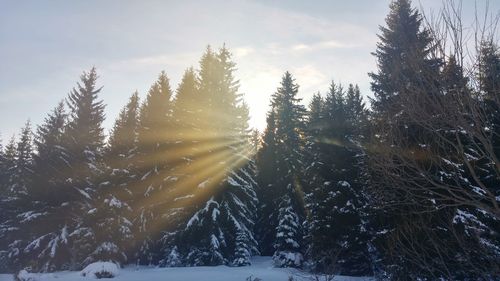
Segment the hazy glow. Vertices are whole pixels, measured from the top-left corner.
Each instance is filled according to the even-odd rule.
[[[293,73],[300,85],[299,94],[306,104],[312,95],[318,91],[326,91],[331,80],[359,83],[363,95],[370,95],[368,72],[375,69],[375,60],[371,55],[377,41],[378,26],[383,24],[390,0],[323,1],[251,1],[247,0],[179,1],[52,1],[50,7],[41,1],[4,1],[0,6],[0,115],[0,132],[4,141],[20,129],[28,117],[38,125],[48,111],[58,103],[75,84],[81,72],[95,65],[101,78],[99,84],[104,86],[102,97],[107,105],[106,127],[111,128],[115,118],[131,93],[137,89],[142,98],[160,71],[165,69],[175,88],[185,68],[196,65],[207,44],[218,46],[225,42],[233,53],[238,68],[237,75],[250,108],[252,127],[263,128],[270,97],[278,85],[282,74],[287,70]],[[428,9],[439,9],[442,1],[422,0],[413,2]],[[473,17],[475,1],[464,1],[465,22]],[[500,1],[489,1],[491,11],[500,9]],[[486,1],[476,1],[480,10]]]

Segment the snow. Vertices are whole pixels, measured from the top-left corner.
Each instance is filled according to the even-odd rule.
[[[74,187],[77,191],[88,199],[90,200],[92,199],[90,195],[85,191],[78,188]]]
[[[150,194],[154,189],[152,185],[149,185],[147,189],[144,194],[145,197],[149,197]]]
[[[25,270],[21,270],[18,274],[17,276],[19,280],[24,281],[36,281],[36,274],[30,273]]]
[[[238,182],[231,177],[228,177],[227,180],[227,182],[231,185],[235,187],[237,187],[241,186]]]
[[[114,277],[118,276],[119,274],[119,268],[115,263],[111,262],[96,262],[90,264],[81,271],[80,274],[81,276],[91,278],[96,278],[96,280],[100,273],[101,274],[105,274],[105,273],[109,274]]]
[[[20,222],[22,223],[31,221],[39,217],[47,214],[47,212],[39,213],[32,211],[27,211],[29,212],[22,213],[18,215],[19,218],[23,218],[22,219]]]
[[[276,266],[281,267],[291,266],[292,264],[296,267],[299,267],[302,263],[303,262],[303,258],[302,254],[294,252],[286,251],[278,251],[273,257],[273,261]]]
[[[192,194],[188,194],[190,195],[187,195],[175,198],[174,201],[177,201],[187,199],[194,197],[194,195]]]
[[[105,199],[105,201],[104,202],[108,204],[110,207],[114,207],[119,208],[123,207],[123,203],[115,197],[113,195],[112,197],[109,201],[109,199]]]
[[[258,256],[252,258],[251,266],[235,267],[222,266],[180,267],[174,267],[158,268],[143,266],[128,266],[119,270],[119,275],[112,279],[114,281],[135,281],[139,280],[158,281],[170,280],[171,281],[198,281],[202,280],[231,281],[244,281],[251,275],[253,279],[258,278],[264,281],[287,281],[290,275],[297,281],[304,281],[315,280],[311,275],[293,268],[277,268],[273,266],[271,257],[262,257]],[[28,274],[37,281],[51,281],[62,280],[66,281],[93,280],[93,277],[83,277],[80,272],[68,271],[42,274]],[[373,281],[373,278],[365,277],[358,277],[336,276],[332,281]],[[10,281],[14,280],[10,274],[0,274],[0,281]],[[320,280],[328,280],[320,277]]]
[[[198,188],[202,188],[202,189],[207,187],[209,183],[209,179],[208,179],[204,181],[198,185]]]

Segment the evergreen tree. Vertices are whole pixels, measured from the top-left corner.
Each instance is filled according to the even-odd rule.
[[[489,99],[498,102],[498,93],[500,90],[500,52],[499,48],[490,38],[489,40],[485,40],[480,43],[479,58],[479,69],[478,73],[480,85],[480,89],[485,96]]]
[[[27,121],[26,125],[22,130],[20,136],[17,146],[15,168],[12,172],[10,179],[10,183],[9,190],[11,194],[17,197],[26,197],[30,188],[31,184],[32,175],[33,155],[33,135],[31,127],[31,122]]]
[[[410,0],[397,0],[391,3],[389,14],[386,18],[386,27],[381,27],[380,41],[374,54],[377,59],[378,73],[370,73],[375,98],[371,100],[374,113],[373,123],[375,132],[372,142],[379,147],[385,146],[390,147],[394,137],[402,141],[407,147],[397,147],[403,151],[418,151],[421,146],[431,142],[424,128],[411,120],[408,112],[418,106],[412,103],[416,100],[421,101],[436,98],[440,95],[439,88],[439,68],[441,64],[441,60],[431,56],[435,46],[430,31],[422,26],[422,17],[418,11],[412,7]],[[371,252],[376,273],[382,276],[390,271],[393,278],[400,278],[398,274],[409,274],[409,265],[399,255],[391,239],[397,239],[397,233],[408,225],[418,225],[411,222],[420,218],[417,214],[423,212],[425,202],[407,202],[407,204],[397,204],[406,198],[402,189],[395,189],[390,182],[385,183],[386,177],[369,172],[370,185],[379,190],[370,195],[372,203],[377,203],[377,206],[372,206],[369,211],[370,223],[367,227],[372,234],[371,245]],[[384,152],[383,148],[376,151],[372,150],[369,157],[380,158],[379,152]],[[380,198],[379,194],[388,194],[388,198]],[[433,115],[429,107],[429,116]],[[421,195],[424,199],[427,195]]]
[[[115,123],[109,141],[109,145],[105,157],[107,167],[105,181],[100,186],[99,195],[95,201],[94,206],[96,210],[92,215],[92,220],[94,224],[94,228],[98,230],[95,235],[95,248],[91,254],[86,258],[86,263],[102,260],[103,261],[110,260],[122,264],[126,263],[129,260],[127,255],[132,241],[133,232],[131,220],[132,209],[129,205],[133,198],[131,189],[136,177],[137,167],[137,137],[139,101],[138,93],[136,92],[130,98],[128,103],[121,111],[118,118]]]
[[[24,229],[28,233],[29,238],[23,252],[23,264],[31,266],[32,270],[39,271],[52,271],[60,268],[63,264],[68,262],[67,235],[65,228],[65,222],[61,217],[68,206],[63,206],[69,191],[66,187],[67,174],[69,170],[67,150],[64,145],[64,130],[67,120],[67,115],[64,109],[64,105],[61,101],[45,119],[44,123],[38,127],[35,142],[37,153],[34,157],[33,185],[29,192],[32,199],[32,219],[26,222]]]
[[[178,187],[184,186],[184,192],[174,199],[185,202],[189,197],[193,214],[174,242],[188,265],[211,265],[226,264],[239,266],[249,264],[250,255],[257,253],[257,243],[254,238],[253,230],[255,222],[255,209],[257,202],[255,191],[255,182],[253,178],[253,163],[250,157],[251,148],[249,143],[248,118],[248,109],[242,100],[242,96],[238,91],[238,83],[234,78],[234,65],[229,51],[224,47],[216,53],[209,47],[200,62],[200,69],[197,83],[199,96],[197,103],[201,103],[203,107],[194,106],[199,117],[193,121],[198,128],[192,136],[197,139],[193,146],[194,155],[191,156],[189,164],[178,169],[190,172],[177,182]],[[195,168],[205,170],[201,173],[193,174]],[[164,252],[169,252],[171,246]]]
[[[375,112],[384,115],[389,114],[391,118],[402,109],[401,104],[404,95],[417,89],[431,89],[436,86],[428,82],[434,80],[438,75],[439,60],[429,58],[433,48],[430,30],[422,28],[422,17],[416,9],[412,8],[410,0],[395,0],[390,5],[390,11],[386,19],[386,27],[380,27],[381,32],[380,41],[374,54],[377,59],[378,72],[369,74],[373,81],[372,88],[374,95],[372,106]]]
[[[22,250],[28,237],[24,231],[23,226],[27,221],[31,220],[33,212],[30,211],[30,198],[28,192],[31,189],[33,168],[33,145],[31,125],[30,121],[27,121],[26,125],[21,131],[17,145],[12,142],[7,146],[6,156],[9,173],[6,190],[1,202],[3,212],[2,216],[4,219],[0,227],[0,240],[4,241],[5,245],[1,245],[3,254],[6,263],[9,268],[19,268],[22,261]]]
[[[348,128],[347,135],[351,138],[363,138],[367,134],[368,124],[368,112],[364,102],[358,85],[349,84],[349,86],[346,95],[346,117],[348,124]]]
[[[258,240],[260,252],[264,255],[272,255],[274,252],[273,242],[275,238],[275,230],[277,223],[276,207],[278,198],[275,192],[275,173],[278,168],[278,145],[276,135],[276,114],[274,109],[271,109],[267,116],[267,126],[264,133],[261,147],[256,156],[258,189],[259,205],[259,211],[256,231],[256,235]]]
[[[294,209],[290,197],[286,193],[281,199],[278,217],[278,225],[276,229],[276,236],[274,246],[276,250],[273,256],[273,259],[276,266],[281,267],[302,267],[303,257],[301,253],[302,244],[299,244],[302,238],[302,227],[297,213]]]
[[[98,95],[102,88],[96,88],[97,75],[96,69],[92,68],[89,72],[84,72],[81,76],[81,81],[69,94],[66,102],[69,109],[69,117],[62,137],[66,155],[65,161],[68,167],[64,173],[65,183],[58,197],[61,202],[57,212],[58,231],[60,234],[51,242],[63,247],[53,247],[54,251],[67,252],[60,255],[66,255],[65,264],[71,268],[80,268],[85,265],[84,261],[92,250],[96,230],[92,228],[91,219],[88,215],[96,211],[93,205],[98,188],[98,184],[103,174],[103,165],[102,161],[104,140],[102,124],[104,120],[104,104],[98,99]],[[59,254],[50,252],[52,257]]]
[[[10,179],[13,172],[15,168],[16,156],[16,141],[15,136],[12,136],[7,144],[3,153],[3,158],[4,160],[3,165],[5,169],[1,172],[3,172],[2,185],[1,184],[2,190],[2,199],[1,201],[3,205],[9,201],[10,183]],[[0,215],[3,218],[2,221],[6,221],[5,212],[3,212]],[[2,249],[6,249],[3,246]]]
[[[268,141],[267,137],[273,137],[276,144],[276,153],[268,156],[276,157],[274,175],[275,176],[265,179],[269,183],[261,188],[267,188],[273,196],[265,201],[269,206],[262,210],[282,209],[288,213],[294,213],[293,217],[298,217],[298,225],[289,236],[297,237],[294,241],[298,246],[293,249],[278,241],[282,229],[287,228],[288,220],[278,216],[275,220],[269,221],[276,224],[270,226],[273,231],[267,237],[274,236],[273,246],[275,263],[279,266],[301,266],[302,258],[297,258],[302,256],[303,244],[300,238],[302,233],[302,224],[304,220],[304,196],[302,188],[304,179],[301,177],[303,173],[303,141],[305,108],[297,97],[298,87],[290,73],[286,72],[283,76],[280,86],[272,98],[272,111],[269,115],[273,124],[268,124],[268,130],[274,129],[273,135],[265,136],[263,141]],[[290,204],[291,209],[287,209],[286,204]],[[260,172],[265,167],[259,167]],[[268,214],[263,213],[265,219]]]
[[[164,181],[168,176],[169,163],[167,156],[171,150],[172,130],[172,93],[169,80],[165,72],[161,72],[157,80],[151,87],[140,109],[138,133],[138,163],[139,173],[137,186],[133,192],[134,200],[134,223],[136,230],[138,243],[135,255],[137,262],[141,264],[150,264],[158,262],[159,254],[159,228],[155,224],[164,223],[158,219],[165,210],[165,194],[167,187]]]
[[[365,126],[366,112],[361,96],[354,86],[350,85],[345,95],[341,86],[332,82],[331,86],[324,103],[318,97],[312,100],[308,125],[316,130],[308,130],[309,137],[312,141],[311,147],[315,148],[313,157],[308,158],[308,177],[310,181],[309,185],[311,190],[308,196],[308,238],[310,242],[310,247],[308,253],[314,262],[316,271],[332,274],[337,273],[348,275],[366,275],[371,273],[369,260],[367,259],[366,236],[364,229],[361,210],[364,206],[363,197],[364,187],[359,179],[361,174],[359,159],[362,150],[359,144],[361,136],[361,128]]]
[[[65,159],[67,153],[63,146],[63,138],[64,128],[67,121],[67,115],[64,109],[64,105],[61,101],[55,109],[45,119],[45,123],[38,127],[35,142],[37,150],[35,157],[35,181],[37,185],[31,192],[37,193],[36,197],[45,202],[50,202],[51,193],[57,192],[58,185],[62,184],[62,182],[53,182],[57,180],[61,181],[65,175],[66,169]]]
[[[4,149],[1,138],[0,141],[0,193],[1,191],[2,193],[4,186],[6,180],[5,179],[7,175],[6,160],[4,153]]]

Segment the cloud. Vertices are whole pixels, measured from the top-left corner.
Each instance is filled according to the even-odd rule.
[[[327,40],[329,41],[324,41],[312,43],[306,44],[308,43],[302,43],[291,46],[291,51],[298,52],[308,52],[322,50],[334,49],[345,48],[354,48],[359,47],[362,45],[360,44],[345,44],[338,41],[332,40]]]
[[[252,47],[238,47],[232,50],[232,52],[233,54],[236,59],[245,57],[255,52],[255,49]]]
[[[109,69],[123,70],[128,69],[149,68],[153,67],[157,67],[162,68],[166,66],[176,67],[180,67],[184,68],[189,66],[197,61],[201,54],[200,52],[181,52],[177,53],[172,53],[160,54],[148,56],[144,56],[134,57],[122,60],[111,62],[108,66]]]
[[[311,64],[293,68],[292,67],[292,72],[298,81],[297,81],[301,86],[301,97],[308,97],[314,93],[320,90],[324,85],[328,83],[329,80],[326,74],[316,66]]]

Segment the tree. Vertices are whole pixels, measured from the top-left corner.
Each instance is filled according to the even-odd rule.
[[[303,257],[301,253],[301,244],[299,244],[302,237],[301,223],[295,210],[293,209],[291,200],[287,194],[281,199],[278,217],[278,225],[276,229],[276,239],[274,243],[274,246],[276,250],[273,256],[273,261],[277,267],[302,267]]]
[[[93,205],[104,170],[103,160],[104,140],[104,134],[102,124],[104,120],[104,104],[97,96],[103,87],[96,87],[97,75],[96,69],[92,68],[89,72],[84,72],[81,77],[81,82],[68,94],[67,105],[69,109],[69,119],[64,132],[64,142],[67,149],[69,169],[66,174],[68,191],[64,199],[73,202],[58,214],[64,218],[64,223],[69,229],[70,244],[71,266],[79,268],[85,265],[85,259],[92,250],[96,229],[92,229],[92,220],[85,214],[91,214],[97,210]]]
[[[12,223],[12,212],[10,188],[10,179],[15,167],[17,150],[16,152],[16,141],[13,135],[6,146],[3,154],[4,158],[3,164],[5,168],[2,172],[2,179],[1,192],[2,196],[0,199],[0,209],[1,211],[0,216],[1,220],[0,229],[0,250],[0,258],[3,264],[2,269],[7,271],[11,266],[8,248],[10,243],[12,242],[12,231],[10,231],[10,226]]]
[[[311,103],[308,125],[311,129],[307,130],[312,155],[306,160],[308,164],[307,173],[310,189],[307,199],[308,217],[308,239],[310,243],[308,255],[314,262],[314,270],[322,273],[352,275],[366,275],[371,274],[370,263],[366,246],[367,234],[364,229],[362,211],[366,204],[363,199],[365,187],[360,179],[361,175],[360,159],[362,155],[362,128],[366,126],[366,111],[360,94],[354,86],[350,85],[346,95],[341,86],[332,82],[324,103],[320,97],[314,97]]]
[[[422,17],[416,9],[412,8],[410,0],[395,0],[390,5],[390,11],[386,19],[386,27],[380,27],[381,33],[379,37],[380,41],[377,45],[377,50],[373,53],[377,59],[378,73],[369,73],[373,81],[372,86],[374,97],[371,102],[375,112],[382,114],[388,114],[391,118],[401,110],[401,99],[411,90],[424,88],[428,89],[434,87],[433,83],[429,84],[430,78],[438,76],[439,60],[429,58],[434,48],[433,39],[429,30],[422,27]]]
[[[480,45],[478,61],[479,67],[478,76],[478,81],[480,85],[480,89],[487,99],[498,101],[498,91],[500,91],[500,52],[498,46],[494,43],[492,38],[491,38],[480,41]]]
[[[28,192],[31,189],[33,168],[33,146],[31,124],[28,120],[25,126],[21,131],[18,142],[14,145],[13,141],[7,146],[6,157],[9,173],[6,189],[1,202],[4,220],[2,222],[0,229],[0,237],[5,245],[1,245],[4,252],[2,259],[6,259],[6,263],[9,268],[19,268],[22,261],[22,250],[28,237],[24,231],[23,225],[31,219],[32,212],[29,209],[30,198]]]
[[[262,146],[256,155],[257,175],[257,194],[260,202],[259,207],[258,218],[256,230],[256,234],[259,244],[259,250],[264,255],[272,255],[274,252],[273,242],[275,238],[275,230],[277,223],[277,215],[275,211],[277,204],[276,200],[278,199],[276,192],[275,181],[275,173],[278,168],[278,153],[277,149],[278,145],[276,135],[276,114],[274,109],[271,109],[267,115],[267,126],[263,135]]]
[[[60,210],[65,210],[63,206],[67,199],[68,191],[66,181],[69,169],[68,162],[68,154],[65,146],[64,131],[67,120],[67,115],[64,108],[64,104],[60,102],[45,119],[44,123],[38,127],[34,142],[37,152],[34,156],[33,175],[33,184],[29,191],[32,202],[31,209],[31,218],[25,222],[24,230],[28,236],[23,252],[22,264],[31,266],[32,270],[41,271],[51,271],[61,268],[63,264],[68,262],[67,241],[67,231],[59,232],[64,228],[65,224],[61,217],[65,215]]]
[[[130,246],[133,241],[132,208],[128,205],[133,201],[132,193],[137,171],[137,139],[139,99],[137,91],[130,98],[128,103],[121,111],[112,131],[105,157],[105,161],[107,166],[105,180],[100,186],[100,190],[94,204],[96,210],[92,215],[93,227],[98,230],[95,234],[95,248],[86,259],[86,263],[109,260],[121,264],[126,263],[129,259]]]
[[[0,138],[0,141],[0,182],[0,190],[4,191],[3,190],[6,176],[7,176],[6,159],[4,153],[4,148]]]
[[[167,246],[165,253],[170,252],[176,245],[188,265],[211,265],[226,264],[239,266],[249,264],[250,255],[257,253],[257,243],[254,238],[255,210],[257,202],[255,187],[253,162],[250,154],[252,150],[249,141],[248,118],[248,109],[242,100],[242,96],[238,91],[238,83],[234,78],[234,67],[229,50],[223,46],[217,53],[209,47],[201,59],[197,86],[198,99],[195,104],[187,107],[184,112],[196,110],[198,117],[192,124],[195,129],[190,133],[196,141],[191,142],[193,152],[189,157],[187,163],[176,168],[176,174],[184,174],[176,182],[178,193],[172,198],[176,205],[182,204],[183,212],[192,214],[185,225],[174,238],[173,245]],[[189,89],[184,82],[191,81],[185,79],[181,89]],[[191,206],[186,205],[189,201]]]
[[[136,230],[138,243],[135,256],[139,264],[150,264],[158,262],[159,248],[157,243],[160,237],[157,224],[162,224],[159,218],[166,209],[164,194],[168,191],[164,181],[168,176],[169,162],[167,156],[169,152],[173,133],[171,116],[172,112],[172,93],[169,80],[165,72],[161,72],[156,82],[152,85],[144,102],[140,108],[138,134],[138,161],[139,171],[138,182],[133,195],[135,199],[134,206],[134,223]]]
[[[495,138],[487,132],[492,128],[486,124],[485,107],[479,96],[467,81],[472,77],[466,77],[462,65],[463,57],[450,57],[440,73],[436,74],[433,68],[412,67],[421,74],[409,78],[413,87],[405,88],[398,95],[398,105],[401,110],[389,118],[378,117],[373,145],[370,150],[371,178],[375,193],[371,194],[379,205],[381,214],[385,215],[383,226],[374,231],[375,237],[385,245],[380,247],[386,268],[395,279],[407,276],[411,278],[487,279],[498,274],[497,259],[487,245],[496,244],[495,231],[489,231],[479,225],[488,225],[478,222],[492,220],[495,215],[494,185],[482,181],[480,176],[485,170],[481,163],[488,162],[490,167],[495,166],[492,142]],[[441,50],[448,50],[441,45],[433,56],[427,54],[426,60],[445,61],[447,55]],[[460,37],[462,30],[459,26],[445,26],[456,31],[450,33]],[[460,56],[461,45],[455,45],[453,51]],[[437,38],[436,43],[450,42],[449,38]],[[449,25],[456,21],[448,19],[443,22]],[[460,40],[455,40],[456,44],[462,44]],[[413,48],[420,49],[416,43]]]
[[[302,255],[302,241],[298,238],[302,230],[302,223],[304,219],[304,199],[302,187],[304,181],[301,177],[303,170],[303,142],[305,109],[297,97],[298,86],[290,73],[286,72],[283,76],[280,86],[272,98],[272,110],[269,114],[268,126],[264,141],[269,141],[275,151],[269,149],[268,156],[274,158],[274,177],[262,178],[265,182],[262,188],[268,189],[272,196],[264,202],[268,205],[262,210],[267,211],[283,207],[288,213],[293,212],[293,216],[298,218],[297,232],[293,235],[298,246],[293,249],[284,244],[279,242],[279,230],[287,227],[288,221],[282,217],[270,220],[272,232],[264,233],[263,238],[273,237],[274,256],[278,265],[283,266],[301,266],[302,259],[295,259]],[[263,213],[263,220],[271,215]],[[284,208],[287,203],[291,204],[290,209]],[[259,171],[263,171],[263,167],[259,167]],[[272,148],[264,146],[263,149]],[[291,260],[286,260],[288,256]]]

